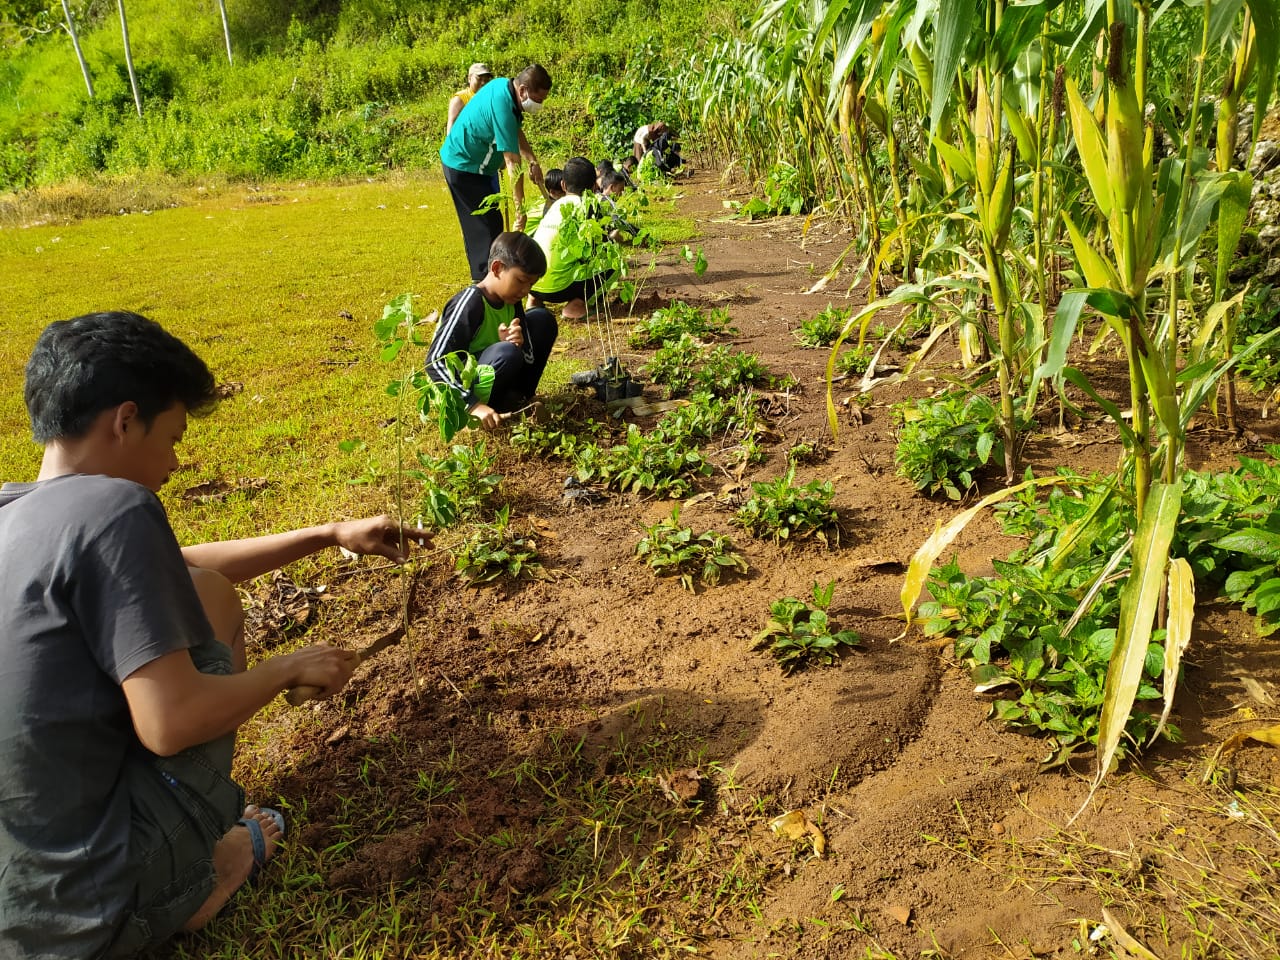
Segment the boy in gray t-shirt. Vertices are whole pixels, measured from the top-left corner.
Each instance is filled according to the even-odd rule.
[[[180,341],[136,313],[100,313],[52,324],[41,334],[27,367],[25,395],[34,437],[46,447],[38,481],[0,486],[0,958],[118,958],[208,922],[283,839],[284,821],[277,812],[243,805],[243,794],[229,776],[236,728],[283,690],[306,685],[329,697],[344,686],[356,664],[352,653],[319,644],[245,668],[242,609],[233,585],[330,545],[402,560],[403,529],[386,517],[336,523],[277,535],[180,548],[156,493],[178,464],[174,452],[188,418],[213,406],[214,380],[204,363]]]

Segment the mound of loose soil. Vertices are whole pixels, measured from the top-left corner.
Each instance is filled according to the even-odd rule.
[[[655,575],[631,556],[644,526],[670,514],[670,504],[617,496],[592,507],[561,502],[565,467],[503,450],[504,495],[538,540],[546,575],[528,583],[464,590],[443,559],[421,574],[413,639],[365,666],[343,698],[283,714],[248,772],[264,789],[307,802],[301,841],[321,857],[325,884],[359,902],[397,885],[417,890],[420,916],[441,916],[440,943],[449,942],[447,916],[465,901],[501,911],[534,910],[550,881],[545,855],[574,825],[546,822],[547,798],[566,786],[541,782],[532,774],[549,755],[568,756],[575,786],[628,787],[645,763],[698,766],[711,801],[697,829],[713,833],[756,799],[751,840],[776,858],[759,893],[760,917],[685,916],[700,931],[702,956],[851,957],[875,947],[908,956],[1079,956],[1107,905],[1158,953],[1174,953],[1194,941],[1169,894],[1170,930],[1162,933],[1099,894],[1086,877],[1119,876],[1112,889],[1151,887],[1194,870],[1196,844],[1271,843],[1259,830],[1225,812],[1231,796],[1200,787],[1190,767],[1237,725],[1246,695],[1240,676],[1280,690],[1274,641],[1257,639],[1248,617],[1213,606],[1201,618],[1176,716],[1188,743],[1160,748],[1137,771],[1114,778],[1070,831],[1062,828],[1087,794],[1087,767],[1036,772],[1048,744],[999,729],[948,650],[913,634],[897,641],[903,570],[914,549],[957,507],[918,496],[894,470],[893,402],[938,388],[956,371],[954,346],[941,344],[919,377],[875,389],[869,405],[843,404],[852,387],[837,385],[841,434],[829,438],[822,381],[826,351],[799,349],[791,330],[829,303],[857,307],[864,295],[844,296],[848,277],[806,294],[851,240],[847,234],[794,217],[748,224],[724,219],[722,187],[702,176],[686,183],[683,209],[699,219],[709,271],[699,280],[675,265],[659,268],[649,300],[729,307],[741,349],[758,353],[773,374],[792,374],[799,385],[770,399],[775,439],[768,461],[744,475],[710,477],[680,515],[688,525],[730,532],[729,517],[748,482],[780,475],[790,445],[811,440],[827,454],[799,468],[797,480],[830,479],[841,518],[838,540],[777,546],[734,533],[751,573],[694,593]],[[807,595],[813,581],[836,580],[832,615],[863,638],[836,666],[783,675],[771,656],[750,646],[773,598]],[[1092,422],[1036,434],[1025,456],[1038,475],[1065,463],[1081,470],[1113,470],[1119,451],[1109,428]],[[799,806],[823,824],[828,856],[799,858],[766,830],[771,816]],[[955,544],[963,568],[974,573],[1012,548],[990,518],[979,518]],[[366,623],[346,625],[353,646],[396,621],[399,585],[368,597]],[[1244,444],[1208,427],[1195,436],[1193,466],[1232,466]],[[1242,752],[1237,784],[1274,790],[1280,766],[1266,747]],[[375,797],[387,824],[372,836],[351,834],[352,797]],[[1246,402],[1253,443],[1275,442],[1276,429]],[[600,359],[590,338],[572,348],[587,369]],[[656,741],[666,752],[645,761],[631,747]],[[1123,369],[1117,364],[1109,390],[1123,396]],[[422,771],[446,772],[448,783],[423,782]],[[647,355],[634,351],[622,359],[636,370]],[[480,851],[476,837],[510,841]],[[586,399],[582,411],[600,418],[604,411]]]

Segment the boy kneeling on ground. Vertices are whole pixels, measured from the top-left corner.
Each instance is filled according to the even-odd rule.
[[[25,397],[34,436],[45,448],[37,481],[0,486],[0,958],[120,958],[207,923],[283,842],[284,820],[276,811],[245,805],[242,790],[230,778],[236,728],[284,690],[306,684],[331,697],[345,685],[357,662],[354,653],[318,644],[246,667],[242,606],[233,585],[332,545],[403,561],[399,544],[408,533],[386,517],[336,523],[281,534],[180,548],[156,493],[178,466],[175,450],[188,418],[214,406],[215,382],[206,365],[182,342],[136,313],[96,313],[50,324],[39,337],[26,369]]]
[[[509,232],[500,234],[491,245],[488,271],[482,280],[451,298],[444,308],[426,359],[426,371],[433,381],[450,386],[461,395],[469,411],[485,428],[493,429],[502,422],[503,416],[530,405],[558,334],[557,322],[548,309],[524,309],[523,301],[547,269],[546,258],[537,243],[525,233]],[[459,352],[471,353],[481,367],[481,377],[469,390],[463,386],[447,362],[448,355]]]
[[[562,233],[567,217],[601,217],[600,206],[593,193],[597,180],[596,169],[587,158],[575,157],[564,163],[563,185],[567,195],[554,203],[540,222],[533,235],[546,256],[548,267],[545,275],[532,291],[532,303],[539,308],[545,303],[564,303],[563,319],[584,319],[587,314],[587,301],[595,298],[611,281],[614,272],[608,270],[590,276],[591,264],[580,259],[581,252],[571,251]]]

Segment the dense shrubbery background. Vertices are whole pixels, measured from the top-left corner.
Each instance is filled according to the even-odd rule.
[[[685,0],[605,0],[585,6],[530,0],[505,10],[452,0],[227,0],[235,64],[228,66],[216,4],[202,0],[128,0],[131,48],[143,98],[144,116],[137,118],[128,82],[116,4],[105,0],[81,0],[72,4],[97,93],[89,100],[57,2],[42,16],[40,0],[0,0],[4,60],[0,62],[0,190],[100,174],[223,174],[231,177],[357,175],[393,168],[435,166],[448,97],[462,85],[468,63],[484,59],[501,75],[512,75],[532,60],[545,64],[555,79],[554,99],[530,130],[535,145],[557,160],[571,151],[622,156],[637,123],[673,114],[671,65],[688,58],[670,39],[693,45],[711,29],[733,25],[743,4],[737,0],[692,4]]]

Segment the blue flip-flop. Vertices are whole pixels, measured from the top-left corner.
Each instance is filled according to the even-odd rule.
[[[253,880],[268,860],[266,841],[259,820],[254,816],[239,818],[238,824],[245,826],[250,836],[252,848],[253,866],[250,873],[249,880]],[[282,842],[286,833],[285,820],[283,814],[271,808],[259,807],[260,812],[266,813],[271,816],[280,831],[280,839],[277,843]]]

